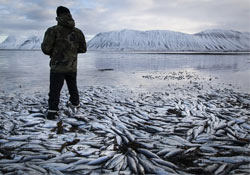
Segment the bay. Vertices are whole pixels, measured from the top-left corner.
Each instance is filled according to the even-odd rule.
[[[105,52],[90,51],[85,54],[79,54],[78,61],[78,87],[91,86],[120,86],[126,88],[145,90],[162,90],[170,83],[177,83],[185,84],[189,81],[195,81],[195,77],[181,81],[178,79],[165,79],[161,78],[174,72],[181,73],[183,72],[201,77],[207,82],[211,81],[214,86],[221,86],[226,85],[238,91],[250,93],[250,54],[244,54],[177,54],[149,53]],[[0,50],[0,90],[7,92],[14,92],[31,93],[35,92],[44,93],[48,93],[49,83],[49,57],[45,55],[40,51]],[[147,77],[155,77],[151,79]]]

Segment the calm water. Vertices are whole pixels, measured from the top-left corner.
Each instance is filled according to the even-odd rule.
[[[180,71],[184,70],[194,72],[199,75],[204,76],[218,77],[218,83],[232,84],[232,85],[241,89],[241,91],[250,93],[250,55],[213,55],[169,54],[144,54],[122,53],[87,52],[89,53],[79,55],[78,64],[78,87],[91,86],[104,86],[108,85],[115,86],[121,86],[129,88],[136,88],[140,87],[148,89],[158,87],[164,88],[168,82],[166,81],[152,81],[141,77],[145,75],[157,72],[163,72]],[[0,50],[0,90],[11,92],[16,91],[30,93],[37,91],[47,93],[49,82],[49,58],[40,51],[12,51]],[[113,69],[113,71],[99,71],[99,69]]]

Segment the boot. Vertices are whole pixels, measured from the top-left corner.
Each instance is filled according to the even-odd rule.
[[[46,118],[49,120],[56,120],[58,116],[58,111],[50,110],[49,109],[46,113]]]
[[[78,109],[79,107],[80,109],[80,104],[76,105],[73,105],[71,102],[67,102],[67,107],[69,107],[73,113],[76,113]]]

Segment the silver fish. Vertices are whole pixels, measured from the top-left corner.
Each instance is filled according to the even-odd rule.
[[[138,173],[137,168],[136,162],[135,161],[133,157],[129,156],[127,156],[127,159],[128,165],[131,171],[132,172],[136,174]]]
[[[113,157],[113,154],[105,156],[104,156],[97,159],[91,161],[86,164],[90,165],[99,165],[105,162]]]
[[[140,148],[138,148],[137,151],[145,155],[146,157],[151,158],[161,158],[159,156],[146,149]]]

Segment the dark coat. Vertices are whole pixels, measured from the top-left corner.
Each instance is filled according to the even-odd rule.
[[[51,60],[50,59],[50,64],[51,72],[65,73],[70,72],[76,72],[77,70],[77,54],[80,53],[84,53],[87,51],[87,47],[84,34],[83,34],[81,30],[75,27],[75,23],[71,15],[72,14],[67,13],[59,16],[61,17],[57,17],[58,24],[55,26],[48,28],[44,36],[43,42],[41,46],[43,53],[50,56]]]

